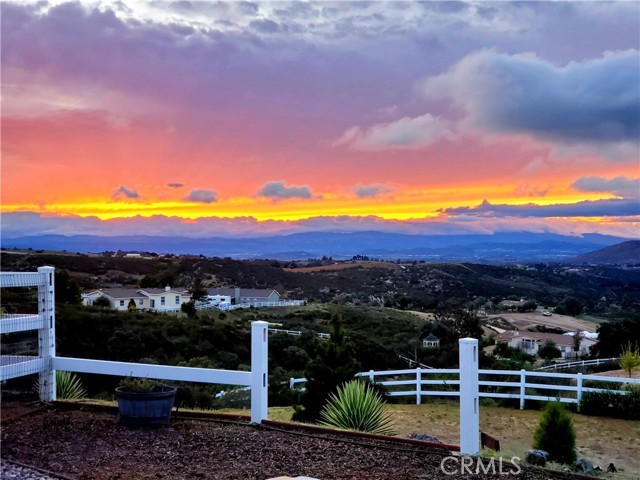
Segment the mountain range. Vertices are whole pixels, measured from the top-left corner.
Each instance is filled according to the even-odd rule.
[[[621,243],[629,239],[598,234],[586,234],[582,236],[568,236],[550,233],[511,232],[488,234],[446,235],[410,235],[370,231],[345,233],[334,232],[301,233],[279,236],[268,236],[257,238],[228,238],[222,237],[196,238],[136,235],[130,236],[103,236],[81,235],[70,236],[56,235],[28,236],[1,240],[3,248],[68,251],[86,253],[96,253],[110,251],[146,252],[200,255],[241,259],[254,259],[265,258],[283,260],[307,259],[328,256],[338,259],[346,259],[357,255],[383,259],[397,259],[436,262],[449,261],[466,261],[484,263],[534,262],[539,261],[562,261]]]

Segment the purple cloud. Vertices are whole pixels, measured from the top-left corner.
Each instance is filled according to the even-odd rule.
[[[620,176],[610,179],[599,177],[582,177],[576,180],[571,186],[576,189],[583,192],[608,192],[623,198],[634,198],[636,199],[640,197],[640,178],[632,179]]]
[[[217,192],[211,190],[201,189],[197,189],[191,191],[187,197],[187,200],[194,202],[205,203],[212,203],[217,201],[218,197]]]
[[[118,189],[113,193],[113,197],[116,198],[120,196],[123,196],[130,199],[136,199],[140,196],[136,190],[130,189],[122,185],[120,185]]]
[[[602,217],[635,216],[640,215],[640,203],[636,200],[612,199],[610,200],[583,201],[571,204],[538,205],[534,204],[518,205],[492,204],[485,199],[478,207],[462,207],[443,209],[439,210],[440,213],[451,216],[466,216],[490,218],[501,217],[537,217],[541,218],[560,217]]]
[[[366,198],[375,197],[392,191],[390,188],[382,184],[375,184],[371,185],[359,185],[353,188],[353,192],[360,198]]]
[[[277,182],[270,182],[264,185],[257,193],[259,196],[268,197],[274,199],[282,199],[299,198],[308,199],[312,198],[312,193],[309,187],[305,186],[287,186],[281,181]]]

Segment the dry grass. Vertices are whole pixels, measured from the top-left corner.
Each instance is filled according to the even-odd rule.
[[[586,458],[605,469],[612,461],[620,472],[615,478],[622,480],[640,479],[640,457],[637,452],[640,451],[640,421],[623,420],[574,414],[574,424],[576,429],[578,458]],[[421,405],[389,405],[394,421],[394,428],[399,436],[406,437],[413,433],[423,433],[434,435],[446,443],[459,444],[459,409],[456,403],[436,403],[431,402]],[[524,453],[531,448],[534,433],[543,412],[535,410],[523,410],[499,407],[482,406],[480,410],[481,416],[480,420],[481,430],[500,440],[503,456],[508,457],[515,456],[524,457]],[[269,408],[269,419],[281,421],[290,421],[293,409],[288,407]]]

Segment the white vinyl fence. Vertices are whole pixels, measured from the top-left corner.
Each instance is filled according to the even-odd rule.
[[[602,359],[594,359],[586,360],[564,363],[557,363],[543,367],[536,369],[542,371],[569,369],[578,367],[591,366],[598,366],[607,364],[616,363],[620,360],[617,356],[612,358]]]
[[[255,301],[236,304],[231,305],[229,304],[221,304],[215,308],[225,311],[231,311],[239,309],[252,308],[280,307],[297,306],[303,306],[306,302],[303,300],[280,300],[282,301],[270,302]]]
[[[0,273],[0,288],[25,287],[38,287],[38,312],[33,314],[0,314],[0,333],[5,334],[38,330],[38,356],[0,356],[0,381],[32,374],[40,373],[40,397],[42,401],[54,401],[56,397],[55,371],[60,370],[83,373],[138,377],[167,380],[244,386],[251,388],[251,421],[258,423],[267,418],[267,396],[268,322],[260,321],[252,321],[251,372],[239,371],[157,365],[59,357],[55,352],[54,267],[39,267],[37,273],[7,272]]]
[[[478,385],[480,397],[499,399],[517,399],[522,410],[525,406],[525,400],[546,401],[558,401],[566,403],[579,403],[584,392],[613,391],[622,394],[626,392],[617,388],[620,383],[640,384],[640,379],[594,375],[574,374],[519,370],[484,370],[480,369]],[[418,369],[359,372],[356,376],[368,378],[371,383],[385,387],[388,397],[414,397],[416,404],[420,404],[423,397],[458,397],[460,393],[460,369]],[[290,388],[304,388],[305,378],[290,378]],[[617,384],[607,388],[605,384]]]

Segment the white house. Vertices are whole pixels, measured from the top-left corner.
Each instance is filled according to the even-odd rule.
[[[588,354],[590,349],[596,342],[592,339],[580,335],[580,343],[578,351],[574,351],[574,339],[573,335],[566,335],[549,333],[509,330],[499,334],[495,341],[507,343],[511,347],[520,349],[531,355],[537,355],[539,349],[548,341],[552,341],[561,352],[561,358],[573,358]]]
[[[146,297],[134,289],[118,288],[106,288],[104,289],[97,289],[82,295],[82,304],[86,306],[93,305],[95,300],[101,297],[106,297],[109,301],[112,309],[119,310],[127,310],[132,301],[138,309],[144,308]]]
[[[182,288],[173,289],[168,286],[163,289],[152,288],[142,289],[113,288],[97,289],[82,295],[82,301],[83,305],[93,305],[96,300],[101,297],[107,298],[111,304],[111,308],[118,310],[128,310],[132,301],[136,309],[140,309],[169,312],[170,311],[180,311],[181,305],[189,301],[191,297],[188,291]]]
[[[147,298],[148,304],[145,303],[145,308],[157,311],[180,311],[181,305],[190,301],[191,300],[191,296],[187,290],[183,288],[174,289],[168,286],[163,289],[151,288],[137,290]]]

